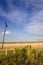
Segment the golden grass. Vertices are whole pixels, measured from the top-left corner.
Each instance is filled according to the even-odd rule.
[[[20,48],[22,47],[29,46],[31,45],[32,47],[39,48],[43,48],[43,42],[16,42],[12,43],[6,43],[4,44],[4,48],[12,49],[17,48],[21,47]],[[0,44],[0,49],[2,46],[2,44]]]

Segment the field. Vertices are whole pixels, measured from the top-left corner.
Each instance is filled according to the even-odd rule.
[[[2,43],[0,43],[0,65],[43,65],[43,42],[16,42],[12,43],[5,43],[3,49],[1,49],[2,45]]]
[[[18,47],[22,48],[20,47],[30,46],[31,44],[31,46],[39,49],[43,49],[43,42],[10,42],[12,43],[8,42],[10,43],[4,43],[4,48],[12,49],[15,48],[20,48]],[[2,47],[2,43],[0,43],[0,49]]]

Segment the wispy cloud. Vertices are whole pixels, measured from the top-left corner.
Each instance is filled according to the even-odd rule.
[[[43,19],[43,10],[41,10],[37,13],[34,15],[33,13],[33,16],[29,18],[28,16],[31,14],[28,14],[25,12],[17,9],[17,10],[7,13],[5,13],[2,9],[3,13],[3,15],[1,12],[1,14],[13,23],[15,23],[20,26],[22,24],[26,31],[30,33],[37,34],[43,34],[43,21],[42,23]],[[37,4],[33,4],[36,6],[36,5],[39,6]],[[30,1],[30,3],[31,3],[31,2]],[[35,8],[35,7],[34,6],[34,8]],[[40,8],[41,8],[41,7],[40,6]],[[28,22],[28,23],[27,24],[27,22]],[[26,26],[25,27],[25,25],[26,25]]]
[[[43,39],[42,35],[43,35],[43,0],[6,0],[6,4],[5,4],[5,0],[4,0],[4,2],[3,1],[0,1],[0,3],[2,3],[2,4],[0,4],[0,17],[1,19],[0,20],[3,19],[3,22],[2,23],[3,23],[5,20],[6,19],[7,22],[8,22],[9,25],[9,21],[10,23],[14,24],[15,27],[13,28],[13,25],[12,24],[10,30],[11,30],[12,27],[12,31],[14,33],[14,29],[16,30],[17,27],[17,31],[16,32],[15,35],[17,35],[20,34],[20,35],[18,36],[19,39],[18,40],[28,40],[29,39],[29,40],[39,40],[39,39]],[[7,31],[6,34],[10,34],[10,31]],[[22,33],[21,33],[21,28],[22,28]],[[26,35],[27,35],[26,39],[25,38]],[[3,16],[5,19],[3,19]],[[12,34],[12,37],[14,34]],[[24,35],[24,38],[23,38],[23,35]],[[4,8],[4,6],[6,7]],[[17,33],[19,31],[19,33]],[[20,36],[22,34],[22,36]],[[32,37],[31,35],[33,35]],[[20,31],[19,28],[20,28]],[[20,27],[18,28],[18,27]],[[6,6],[5,6],[6,5]],[[1,17],[2,17],[2,18]],[[25,34],[25,35],[24,34]],[[30,35],[30,36],[29,35]],[[17,37],[17,36],[16,36]],[[20,38],[19,37],[20,37]],[[21,38],[22,37],[22,38]]]
[[[39,12],[31,18],[30,19],[30,23],[26,24],[25,28],[24,26],[25,30],[26,31],[29,33],[33,34],[42,35],[43,33],[43,10]]]

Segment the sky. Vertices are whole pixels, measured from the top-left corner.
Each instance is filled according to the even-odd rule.
[[[28,42],[33,41],[43,41],[43,0],[0,0],[0,42],[4,41],[3,40],[3,35],[4,31],[5,23],[6,22],[8,26],[6,31],[5,42],[26,42],[30,41]]]

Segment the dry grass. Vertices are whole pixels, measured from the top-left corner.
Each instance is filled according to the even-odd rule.
[[[31,45],[32,47],[39,48],[43,48],[43,42],[18,42],[14,43],[6,43],[4,44],[4,48],[12,49],[21,47],[20,48],[22,47],[29,46]],[[0,44],[0,49],[2,45],[3,44]]]

